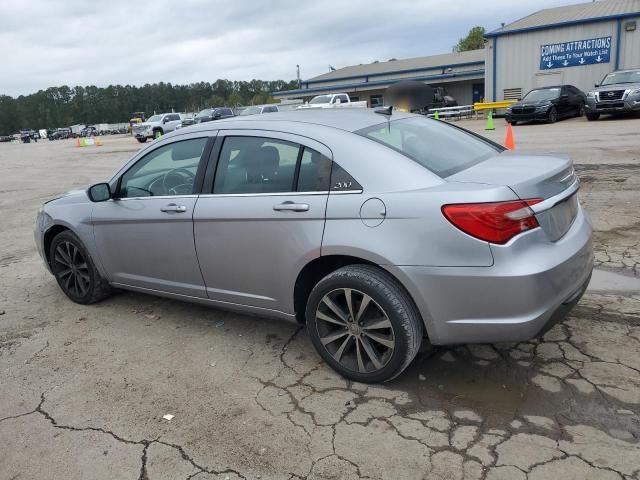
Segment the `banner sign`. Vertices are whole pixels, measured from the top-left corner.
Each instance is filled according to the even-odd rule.
[[[541,46],[540,55],[540,69],[543,70],[572,67],[610,62],[611,44],[611,36],[587,39],[544,45]]]

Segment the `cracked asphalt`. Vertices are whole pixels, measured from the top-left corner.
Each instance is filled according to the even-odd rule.
[[[390,384],[371,386],[345,381],[322,363],[301,326],[131,293],[120,293],[94,306],[79,306],[68,301],[45,270],[33,244],[32,231],[37,208],[43,201],[71,188],[105,179],[140,146],[131,137],[104,137],[104,147],[74,148],[72,140],[22,145],[0,144],[0,206],[3,211],[0,250],[0,479],[360,479],[640,479],[640,227],[640,119],[593,121],[574,119],[551,125],[524,125],[513,128],[518,150],[570,152],[583,183],[580,197],[594,224],[597,268],[615,275],[627,288],[614,288],[605,281],[588,291],[571,315],[540,339],[517,344],[465,345],[424,349],[404,374]],[[484,132],[482,122],[464,121],[462,125],[502,142],[505,125],[496,120],[497,131]]]

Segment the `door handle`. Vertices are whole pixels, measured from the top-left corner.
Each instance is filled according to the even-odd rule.
[[[178,205],[172,203],[160,208],[161,211],[164,212],[183,213],[187,211],[187,210],[186,206]]]
[[[287,201],[280,204],[273,206],[273,210],[278,211],[282,211],[303,212],[309,210],[309,205],[302,203],[295,203],[291,201]]]

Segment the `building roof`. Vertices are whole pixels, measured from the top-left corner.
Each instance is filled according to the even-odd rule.
[[[312,83],[344,79],[345,78],[360,77],[370,75],[388,74],[400,71],[413,70],[421,70],[471,63],[484,62],[485,56],[484,49],[461,52],[455,52],[444,54],[381,62],[349,66],[332,71],[303,81],[303,83]]]
[[[521,31],[541,29],[567,24],[590,23],[596,21],[634,16],[634,14],[640,15],[640,0],[601,0],[596,1],[541,10],[506,25],[487,34],[488,37],[496,36]]]

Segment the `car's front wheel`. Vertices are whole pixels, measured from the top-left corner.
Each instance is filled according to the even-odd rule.
[[[105,280],[101,277],[85,247],[77,236],[70,231],[64,231],[57,235],[52,241],[50,249],[50,263],[52,271],[61,289],[74,302],[82,304],[89,304],[97,302],[105,298],[111,294],[111,288]]]
[[[141,143],[145,143],[147,140],[147,138],[145,137],[142,138],[138,137],[137,140]]]
[[[580,117],[584,116],[585,112],[585,105],[582,103],[581,103],[578,108],[576,112],[576,116],[579,117]]]
[[[588,121],[595,121],[599,119],[600,115],[599,113],[586,113],[586,117]]]
[[[555,107],[551,107],[547,115],[547,122],[550,123],[554,123],[558,120],[557,111]]]
[[[308,332],[317,351],[332,368],[345,377],[359,382],[378,383],[393,379],[405,369],[417,354],[422,340],[423,326],[421,317],[408,294],[389,274],[379,268],[368,265],[354,265],[341,268],[324,277],[314,288],[309,297],[306,310],[306,320]]]

